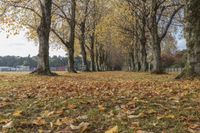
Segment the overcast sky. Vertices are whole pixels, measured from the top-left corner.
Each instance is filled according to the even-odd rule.
[[[22,56],[24,57],[29,55],[30,54],[32,56],[36,56],[38,52],[38,46],[33,42],[28,41],[24,34],[25,33],[19,33],[21,34],[14,36],[10,36],[8,39],[6,33],[2,32],[0,32],[0,56],[13,55],[18,56]],[[60,49],[50,48],[50,56],[56,55],[65,56],[66,52],[64,50]]]
[[[30,54],[32,56],[36,56],[38,52],[38,46],[32,42],[28,41],[25,36],[24,33],[20,33],[19,35],[15,36],[10,36],[8,39],[7,36],[4,32],[0,32],[0,56],[13,55],[18,56],[22,56],[24,57],[29,55]],[[50,51],[50,56],[56,55],[65,56],[66,52],[64,50],[60,49],[59,50],[51,48]],[[178,40],[178,48],[181,49],[185,49],[185,42],[182,38],[182,40]]]

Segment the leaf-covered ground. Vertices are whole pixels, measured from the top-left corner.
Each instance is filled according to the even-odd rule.
[[[50,133],[78,133],[82,132],[87,133],[114,133],[118,131],[120,133],[147,133],[151,132],[158,133],[200,133],[200,80],[189,81],[191,80],[178,81],[174,80],[175,74],[161,75],[152,75],[145,73],[111,72],[106,73],[88,73],[72,74],[62,73],[57,77],[42,77],[25,74],[7,73],[0,73],[0,131],[6,132],[29,133],[33,132]]]

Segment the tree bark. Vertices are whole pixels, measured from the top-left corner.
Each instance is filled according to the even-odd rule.
[[[95,41],[95,34],[93,33],[90,38],[91,39],[90,46],[90,52],[91,64],[91,68],[93,72],[96,71],[95,57],[94,49]]]
[[[153,42],[152,46],[153,44],[153,68],[152,73],[158,74],[162,74],[163,72],[161,58],[161,46],[160,45],[161,41],[160,43],[159,39],[156,34],[157,34],[157,32],[154,36],[153,34],[152,44]]]
[[[68,72],[75,73],[76,73],[75,67],[74,54],[74,49],[73,48],[69,48],[68,51],[69,56],[68,61]]]
[[[86,40],[85,35],[85,21],[83,21],[80,25],[81,33],[81,37],[80,38],[81,44],[80,42],[81,46],[81,52],[83,64],[84,69],[83,67],[83,71],[84,71],[88,72],[89,70],[90,72],[88,63],[87,58],[86,46],[85,41],[86,41],[85,38]]]
[[[71,0],[71,20],[69,24],[70,26],[70,33],[69,42],[69,46],[67,47],[68,49],[69,54],[68,69],[69,72],[76,73],[74,59],[74,50],[75,36],[76,20],[76,0]]]
[[[200,7],[200,1],[198,0],[189,0],[186,2],[185,11],[185,36],[187,44],[188,52],[188,56],[187,63],[184,70],[177,78],[177,79],[184,78],[191,78],[198,76],[199,78],[200,74],[200,13],[199,15]]]
[[[145,16],[143,16],[142,21],[141,35],[140,39],[141,47],[141,70],[139,71],[146,72],[147,70],[147,57],[146,46],[147,42],[146,39],[147,41],[146,36],[146,20]]]
[[[145,44],[141,44],[141,67],[140,71],[145,72],[147,71],[147,59],[146,46],[146,42]]]
[[[40,6],[42,14],[41,17],[40,24],[37,30],[38,37],[39,41],[39,47],[38,62],[37,69],[33,72],[31,73],[34,73],[42,75],[55,75],[50,71],[49,60],[49,38],[51,26],[51,14],[52,4],[52,0],[41,0]]]
[[[99,60],[99,51],[96,45],[96,57],[95,55],[96,59],[96,65],[97,71],[100,71]]]
[[[152,8],[152,12],[150,16],[151,16],[151,32],[150,30],[151,36],[152,47],[153,53],[153,70],[152,72],[156,74],[161,74],[163,73],[162,69],[161,60],[161,48],[160,44],[161,42],[158,34],[158,30],[157,15],[157,8],[158,10],[157,3],[159,1],[155,0],[152,0]]]
[[[140,68],[139,58],[138,53],[138,46],[135,46],[138,44],[135,44],[134,51],[134,70],[137,72],[139,72]]]

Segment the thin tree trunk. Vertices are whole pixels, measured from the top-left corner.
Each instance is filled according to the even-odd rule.
[[[96,67],[97,71],[100,71],[99,60],[99,51],[97,47],[96,48],[96,57],[95,55],[96,59]]]
[[[39,41],[39,46],[38,63],[37,68],[33,73],[44,75],[55,75],[50,71],[49,60],[49,39],[51,24],[51,14],[52,4],[52,0],[42,0],[40,4],[42,14],[41,17],[40,24],[37,30],[38,37]]]
[[[140,39],[141,47],[141,70],[140,71],[146,72],[147,70],[147,59],[146,44],[147,43],[146,40],[147,40],[146,37],[146,20],[145,16],[143,16],[142,21],[141,35]]]
[[[145,72],[147,71],[147,59],[146,46],[146,42],[145,44],[141,44],[141,67],[140,71]]]
[[[86,47],[85,44],[86,46],[85,42],[85,38],[86,40],[85,35],[85,22],[82,22],[80,26],[81,28],[81,39],[80,37],[81,44],[80,42],[81,46],[81,52],[83,64],[84,69],[82,70],[88,72],[89,71],[89,67],[87,59]]]
[[[91,67],[93,72],[96,71],[95,57],[94,49],[95,41],[95,35],[94,32],[90,38],[91,39],[90,50],[91,63]]]

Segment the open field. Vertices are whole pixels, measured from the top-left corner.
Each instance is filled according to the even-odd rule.
[[[7,132],[27,133],[36,132],[41,132],[49,133],[53,132],[66,133],[78,133],[82,132],[89,133],[102,133],[117,126],[120,133],[143,133],[142,131],[158,133],[200,133],[200,81],[198,80],[191,81],[187,80],[178,81],[174,80],[176,74],[160,75],[152,75],[145,73],[111,72],[91,73],[69,74],[60,73],[60,76],[56,77],[35,76],[26,74],[8,73],[0,73],[0,131]]]

